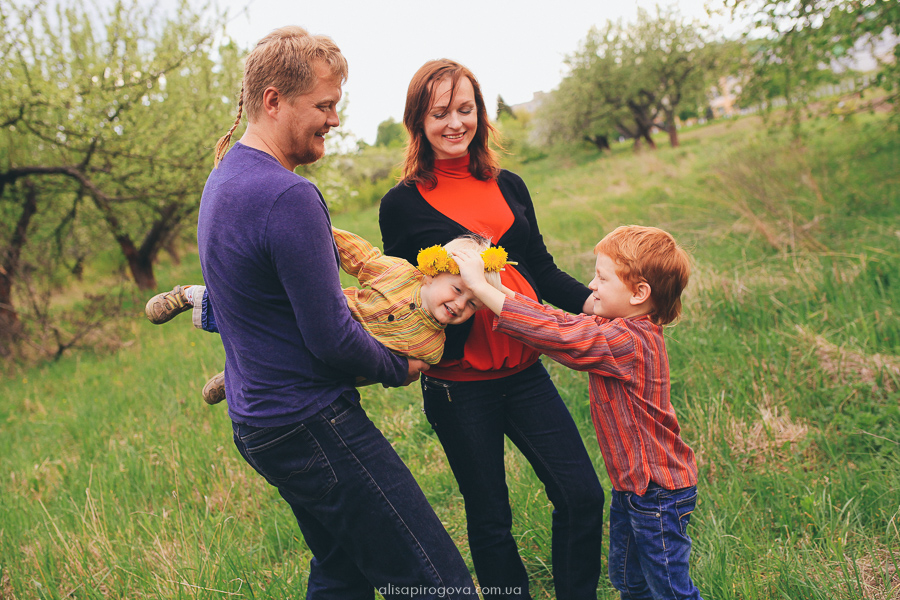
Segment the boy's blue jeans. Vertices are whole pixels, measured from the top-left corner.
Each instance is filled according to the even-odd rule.
[[[614,587],[619,590],[622,599],[649,600],[701,599],[700,595],[689,574],[689,561],[691,542],[686,530],[696,503],[697,493],[696,486],[673,490],[667,490],[652,482],[644,495],[613,490],[610,513],[609,552],[609,577]]]

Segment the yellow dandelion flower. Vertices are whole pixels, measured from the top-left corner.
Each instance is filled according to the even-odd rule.
[[[452,259],[444,247],[439,247],[440,255],[435,265],[438,272],[446,272],[450,271],[451,267]]]
[[[439,244],[419,251],[417,258],[417,265],[419,270],[425,275],[434,276],[441,270],[441,264],[447,261],[446,251]]]
[[[492,247],[485,250],[481,255],[484,262],[485,271],[490,272],[500,272],[507,263],[508,253],[501,247]]]

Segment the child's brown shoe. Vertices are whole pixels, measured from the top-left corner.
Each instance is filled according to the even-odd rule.
[[[203,398],[206,403],[212,405],[220,403],[225,397],[224,372],[220,372],[207,381],[203,388],[202,393]]]
[[[192,305],[187,303],[182,294],[182,286],[176,285],[172,291],[158,294],[150,299],[147,303],[145,309],[145,314],[150,321],[155,324],[162,324],[167,322],[179,314],[191,309]]]

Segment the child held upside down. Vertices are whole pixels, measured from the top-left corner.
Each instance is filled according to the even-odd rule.
[[[489,266],[486,276],[491,285],[501,288],[499,271],[507,264],[505,251],[500,248],[491,248],[489,240],[474,234],[453,239],[443,247],[436,246],[420,251],[417,269],[404,259],[386,256],[360,236],[333,227],[332,232],[337,246],[342,270],[359,280],[360,288],[350,287],[343,290],[352,316],[374,337],[394,352],[432,364],[438,364],[443,353],[446,325],[465,323],[482,305],[463,283],[456,265],[449,254],[463,249],[484,254],[485,261]],[[205,287],[200,285],[175,286],[172,291],[159,294],[149,300],[144,312],[151,322],[160,325],[191,308],[194,326],[212,332],[218,332],[214,314],[214,304]],[[207,404],[216,404],[225,398],[224,372],[220,372],[207,381],[202,393]]]
[[[656,599],[700,599],[700,595],[689,574],[690,538],[685,532],[697,499],[697,468],[693,450],[683,441],[670,397],[670,377],[663,328],[681,314],[681,294],[688,282],[690,267],[688,255],[667,232],[651,227],[619,227],[596,244],[595,276],[589,285],[594,301],[593,314],[572,315],[507,290],[496,290],[486,283],[483,262],[477,253],[465,249],[454,253],[465,286],[496,315],[493,328],[533,347],[569,368],[588,372],[591,413],[604,462],[613,486],[609,528],[609,578],[622,597]]]

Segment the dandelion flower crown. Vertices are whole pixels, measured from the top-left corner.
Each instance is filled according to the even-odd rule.
[[[456,262],[442,245],[436,245],[420,250],[417,256],[417,269],[426,275],[433,276],[443,272],[457,275],[461,272]],[[499,272],[507,265],[516,265],[516,262],[508,261],[508,253],[501,247],[489,247],[481,253],[486,272]]]

